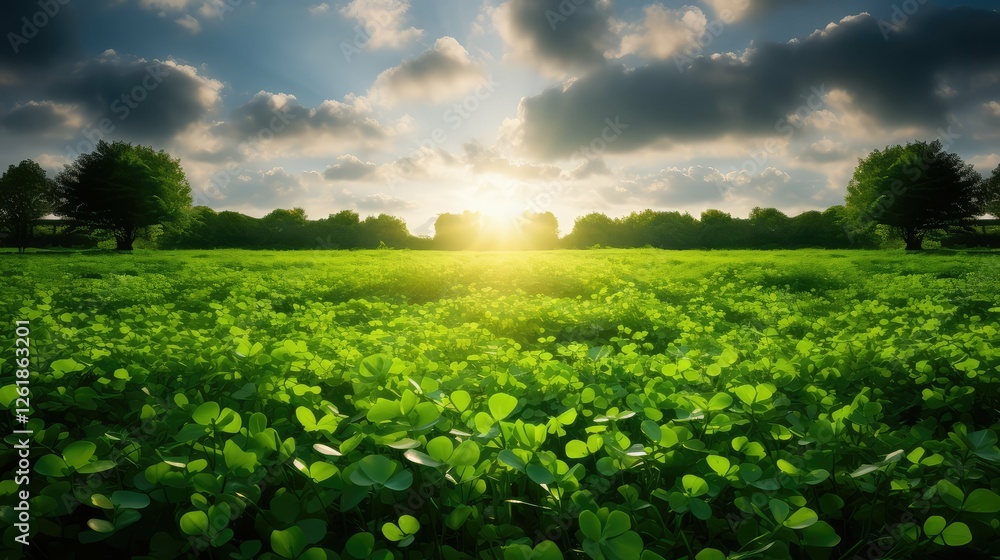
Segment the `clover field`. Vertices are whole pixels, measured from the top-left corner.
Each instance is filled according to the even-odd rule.
[[[662,252],[648,249],[516,253],[218,251],[0,255],[0,308],[4,317],[0,403],[4,407],[0,525],[9,558],[410,559],[699,559],[996,558],[1000,553],[1000,349],[1000,257],[990,253],[784,252]],[[30,322],[30,422],[16,424],[16,320]],[[32,430],[28,483],[16,482],[18,429]],[[30,546],[17,545],[19,491],[30,491]]]

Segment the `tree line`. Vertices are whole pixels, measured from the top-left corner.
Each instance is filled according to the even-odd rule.
[[[355,249],[396,248],[458,250],[509,250],[608,247],[649,247],[670,249],[841,248],[882,246],[886,239],[900,239],[909,250],[919,250],[928,236],[970,244],[1000,245],[1000,234],[978,235],[972,227],[975,218],[988,214],[1000,217],[1000,166],[986,179],[938,142],[916,142],[876,150],[860,161],[848,185],[844,205],[789,217],[775,208],[754,208],[745,220],[718,210],[705,210],[698,219],[686,213],[646,210],[615,219],[599,212],[577,218],[570,233],[560,239],[558,221],[551,212],[529,212],[505,221],[476,212],[444,213],[437,217],[434,238],[413,236],[402,219],[384,213],[362,219],[356,211],[346,210],[312,221],[301,208],[277,209],[261,218],[192,205],[191,190],[178,159],[147,146],[100,142],[93,152],[82,155],[51,180],[37,163],[29,160],[10,166],[0,179],[0,231],[7,233],[5,243],[23,252],[29,246],[87,245],[102,237],[113,239],[117,250],[130,251],[138,239],[151,239],[157,247],[171,249],[246,248],[305,249]],[[62,217],[62,232],[46,234],[38,231],[39,219],[50,214]]]

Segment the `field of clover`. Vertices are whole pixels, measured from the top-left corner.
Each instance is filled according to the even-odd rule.
[[[537,253],[291,252],[151,252],[0,257],[0,308],[13,338],[13,320],[30,320],[32,337],[31,546],[10,548],[11,558],[414,559],[593,560],[851,558],[987,558],[1000,556],[1000,259],[983,253],[777,252],[595,251]],[[5,547],[13,544],[17,485],[5,467],[0,487],[0,529]],[[0,406],[14,409],[13,347],[3,343]],[[2,440],[0,464],[15,464],[15,437]],[[19,428],[5,412],[5,434]]]

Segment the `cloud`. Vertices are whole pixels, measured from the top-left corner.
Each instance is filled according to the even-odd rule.
[[[372,176],[377,172],[378,168],[376,164],[369,162],[365,162],[353,155],[347,154],[337,158],[338,162],[326,169],[323,175],[327,180],[334,181],[346,181],[363,179]]]
[[[48,153],[31,158],[37,163],[51,176],[54,176],[63,170],[65,166],[73,163],[70,159],[63,155],[51,154],[46,154]]]
[[[414,203],[400,198],[391,196],[383,193],[375,193],[377,194],[368,195],[355,199],[354,205],[357,209],[370,212],[387,212],[411,209],[417,207]]]
[[[456,167],[461,166],[461,161],[443,148],[433,148],[422,146],[411,153],[384,166],[380,170],[381,176],[392,185],[403,181],[432,179],[439,178],[452,178]]]
[[[493,19],[514,58],[533,65],[552,75],[564,75],[569,72],[597,67],[605,61],[605,52],[615,47],[616,38],[612,29],[613,8],[609,0],[509,0],[493,11]]]
[[[231,138],[243,142],[246,147],[258,153],[271,149],[282,150],[299,155],[308,154],[324,155],[337,149],[377,145],[393,135],[394,131],[384,126],[369,114],[365,106],[350,97],[343,102],[328,99],[315,108],[308,108],[299,103],[295,95],[261,91],[246,103],[233,110],[227,128]]]
[[[825,163],[841,161],[849,158],[851,155],[846,147],[841,143],[828,138],[824,138],[809,145],[799,153],[799,159],[808,162]]]
[[[586,179],[593,176],[610,175],[611,172],[604,160],[599,158],[593,158],[586,160],[570,172],[570,176],[575,179],[580,180]]]
[[[258,213],[264,213],[277,208],[291,208],[297,206],[309,192],[301,177],[292,174],[281,167],[275,167],[267,170],[242,173],[229,184],[226,189],[220,191],[220,196],[213,201],[213,205],[233,208],[258,210]]]
[[[1000,118],[1000,102],[994,101],[990,101],[983,104],[983,108],[985,109],[988,114],[994,117]]]
[[[353,0],[339,10],[341,14],[358,22],[361,26],[370,36],[367,46],[373,49],[390,48],[394,49],[402,47],[423,36],[424,30],[411,27],[404,28],[410,6],[409,0]]]
[[[16,90],[0,94],[0,107],[13,107],[5,115],[0,111],[6,127],[29,135],[37,126],[37,132],[65,137],[78,131],[81,138],[88,130],[92,141],[103,138],[162,144],[190,126],[216,114],[221,105],[222,83],[199,73],[196,68],[171,60],[148,60],[132,57],[121,57],[111,49],[92,59],[72,61],[42,76],[34,75],[29,71],[15,74],[15,81],[22,83]]]
[[[561,169],[552,165],[539,165],[527,163],[516,163],[507,158],[501,156],[493,150],[485,148],[479,142],[468,142],[464,147],[466,154],[466,159],[470,168],[476,175],[491,174],[522,181],[542,181],[558,179],[562,173]]]
[[[634,176],[594,190],[605,201],[610,204],[665,208],[685,208],[715,206],[738,199],[749,205],[772,205],[776,203],[786,206],[807,203],[815,190],[813,186],[795,180],[786,172],[776,167],[767,167],[761,173],[753,174],[743,170],[726,172],[711,166],[694,165],[687,167],[670,167],[652,174]]]
[[[399,65],[382,72],[375,81],[369,96],[378,103],[389,105],[402,101],[412,100],[437,102],[461,96],[483,83],[487,79],[485,70],[477,63],[471,60],[467,51],[456,39],[447,36],[438,39],[432,47],[414,58],[405,60]]]
[[[80,55],[79,35],[74,4],[58,4],[59,10],[52,17],[42,10],[37,0],[4,0],[3,8],[0,12],[0,28],[3,32],[4,43],[0,51],[0,94],[10,87],[11,91],[15,91],[38,78],[77,60]],[[39,28],[34,22],[35,18],[45,24]]]
[[[196,3],[192,0],[139,0],[139,5],[147,10],[154,11],[164,14],[168,11],[180,11],[186,9],[190,5]]]
[[[187,14],[182,17],[175,20],[176,23],[193,34],[198,34],[201,30],[201,25],[198,20],[189,14]]]
[[[649,5],[644,8],[644,21],[634,24],[623,24],[620,31],[623,35],[619,49],[616,56],[620,57],[630,54],[637,54],[644,57],[662,60],[668,58],[679,50],[691,45],[705,35],[708,21],[706,16],[699,8],[689,6],[676,10],[669,9],[659,3]]]
[[[160,18],[169,18],[182,13],[174,22],[191,33],[199,33],[201,29],[201,21],[193,15],[196,14],[204,20],[211,20],[222,21],[227,13],[234,10],[236,6],[255,5],[253,0],[236,4],[222,0],[139,0],[138,5],[145,10],[156,13]],[[120,4],[127,0],[118,0]]]
[[[758,18],[786,7],[808,4],[812,0],[703,0],[712,10],[716,18],[725,23],[731,23],[748,18]]]
[[[188,15],[196,13],[204,19],[223,21],[227,13],[231,12],[240,7],[252,7],[256,5],[256,0],[240,0],[236,1],[228,0],[138,0],[138,4],[142,8],[155,13],[160,17],[166,18],[181,13]],[[174,21],[182,26],[186,25],[181,21],[187,18],[182,18]],[[129,0],[115,0],[120,4]]]
[[[823,109],[827,93],[835,87],[847,93],[856,108],[884,123],[899,126],[924,126],[932,128],[944,125],[951,110],[995,96],[998,86],[975,89],[968,85],[1000,62],[1000,44],[991,39],[1000,33],[1000,12],[962,8],[941,11],[926,7],[887,42],[877,21],[867,15],[849,18],[803,40],[758,46],[741,57],[717,56],[696,59],[679,67],[676,61],[658,61],[636,69],[611,64],[521,102],[517,121],[505,125],[509,139],[536,158],[564,158],[607,133],[609,119],[627,126],[613,142],[607,142],[607,152],[627,152],[658,145],[735,136],[773,136],[794,133],[792,118]],[[947,70],[957,94],[946,100],[935,94],[939,74]]]
[[[317,5],[313,5],[308,8],[309,13],[314,16],[322,15],[328,12],[330,8],[329,4],[324,2]]]
[[[173,61],[147,60],[139,58],[120,59],[113,51],[108,51],[100,58],[78,64],[72,72],[61,74],[53,82],[43,86],[41,97],[80,107],[88,120],[96,126],[99,119],[109,119],[118,134],[131,140],[159,142],[170,138],[192,124],[216,112],[221,104],[222,82],[200,75],[196,68]]]
[[[64,137],[73,133],[83,125],[83,119],[74,106],[56,103],[49,101],[30,101],[26,103],[15,105],[7,114],[0,117],[0,127],[16,134],[29,135],[50,136],[54,135]]]

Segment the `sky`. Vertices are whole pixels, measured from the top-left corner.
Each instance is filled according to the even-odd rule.
[[[473,210],[501,218],[528,210],[554,212],[565,235],[577,217],[594,211],[619,216],[647,208],[699,214],[713,207],[745,218],[753,207],[775,207],[790,215],[843,203],[846,186],[859,159],[878,147],[918,140],[938,140],[986,175],[1000,163],[1000,12],[995,1],[897,0],[708,0],[649,2],[626,0],[273,0],[5,0],[0,20],[0,151],[3,167],[31,158],[53,175],[100,140],[146,144],[179,158],[198,204],[260,216],[276,208],[302,207],[315,220],[344,209],[401,216],[416,235],[431,235],[437,214]]]

